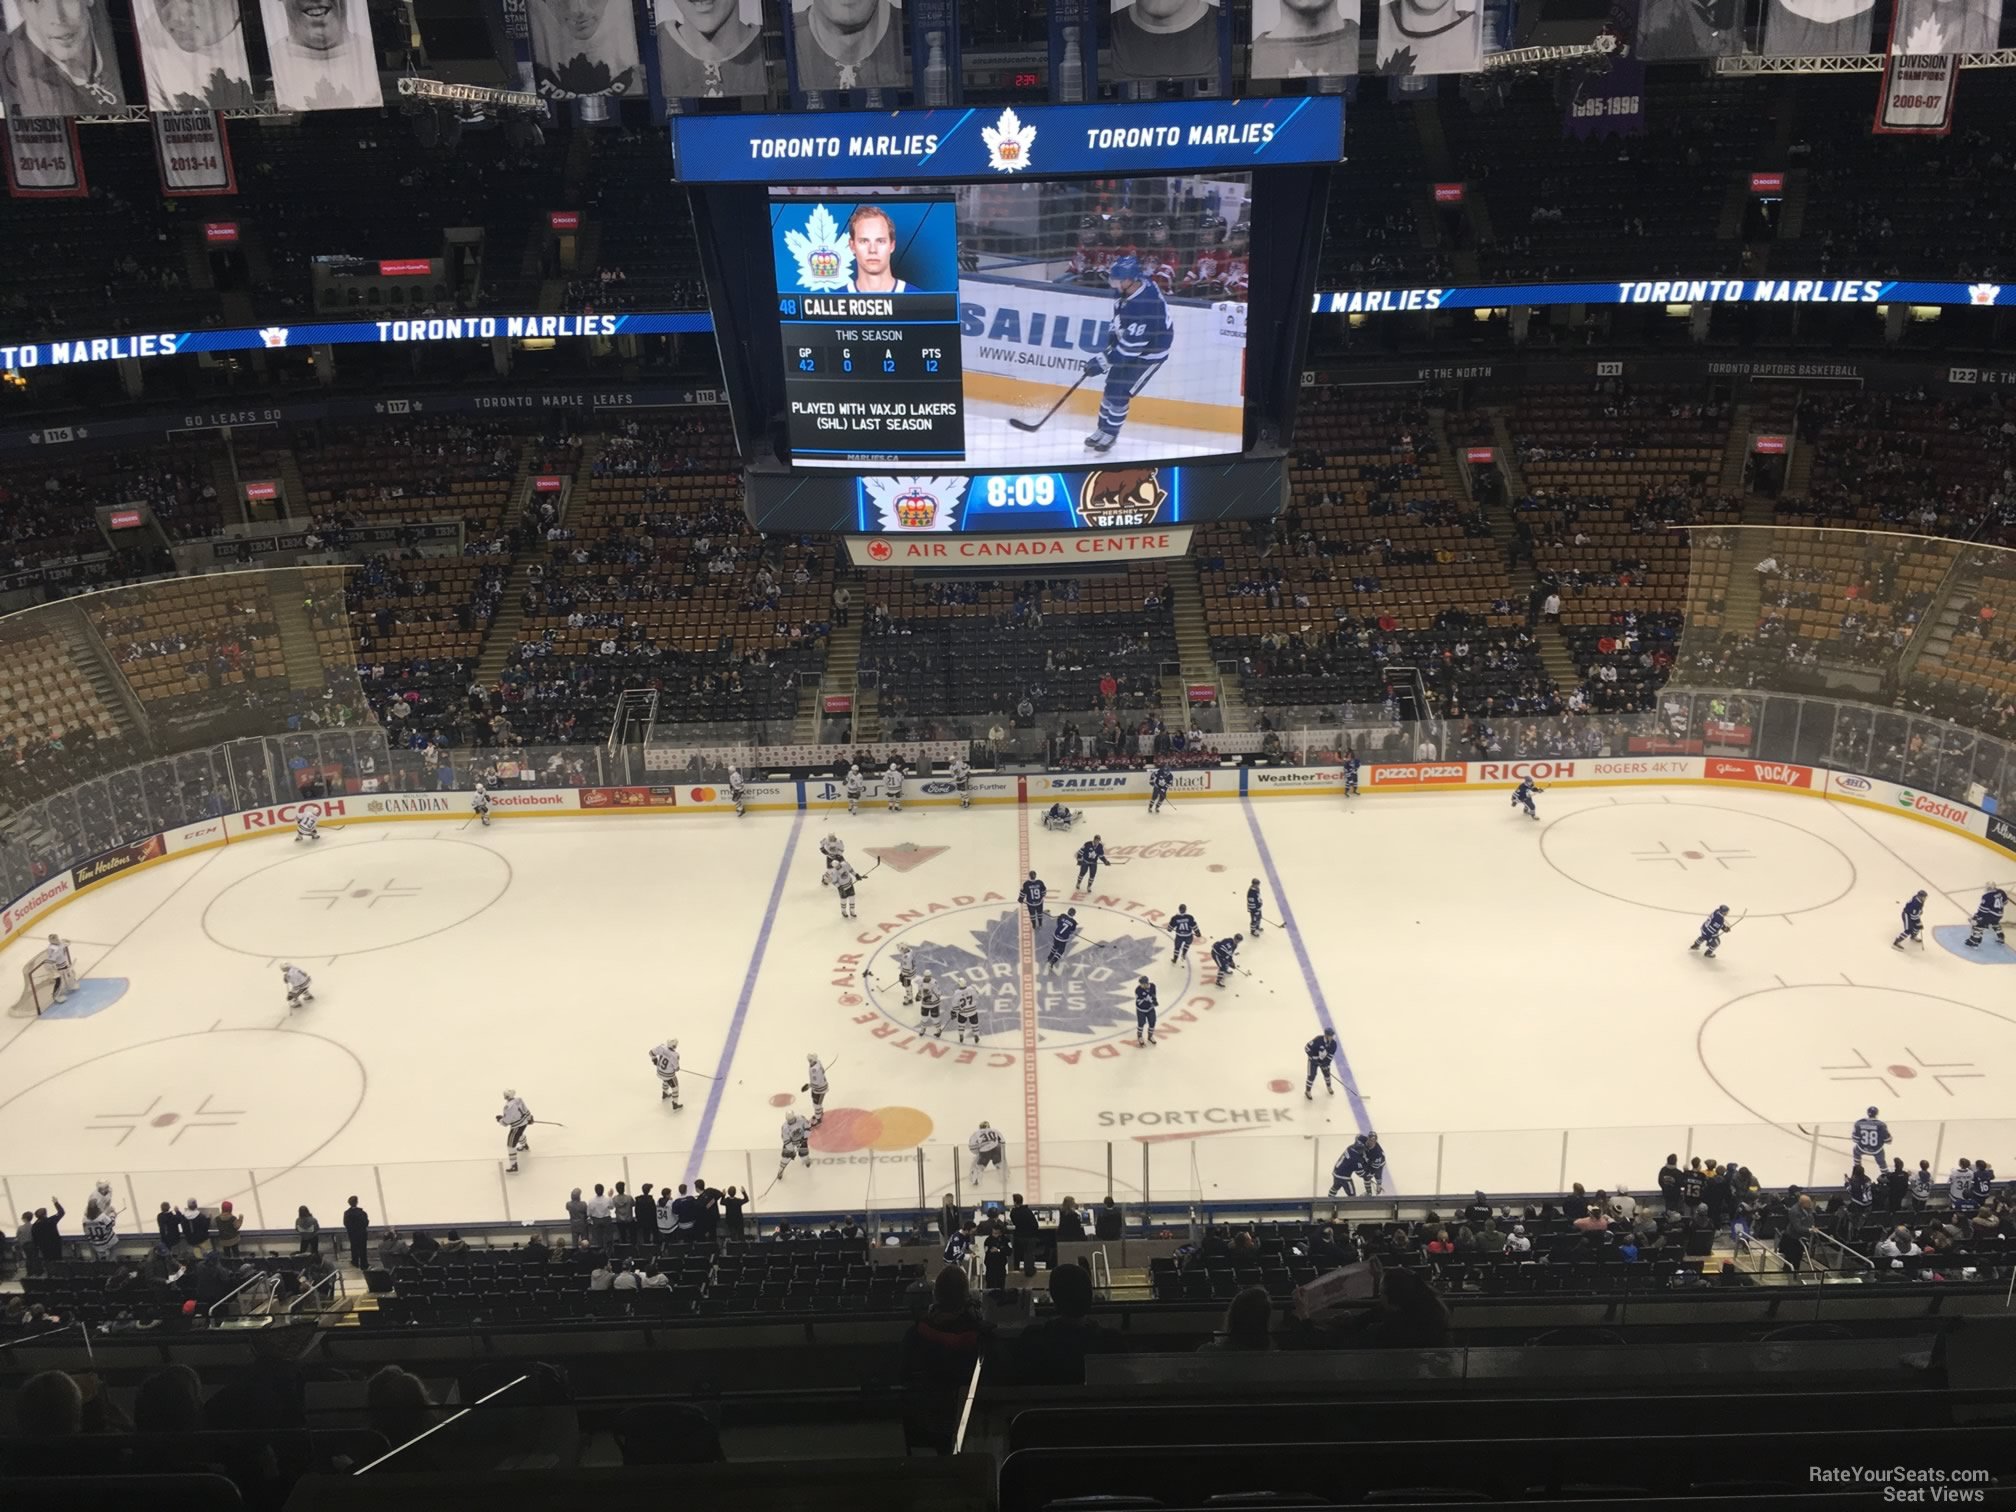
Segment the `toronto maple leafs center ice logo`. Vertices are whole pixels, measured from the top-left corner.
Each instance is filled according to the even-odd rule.
[[[1037,938],[1036,1007],[1039,1042],[1054,1043],[1133,1031],[1135,1014],[1133,992],[1136,979],[1156,963],[1168,947],[1153,934],[1118,934],[1099,949],[1080,942],[1054,968],[1045,964],[1051,937],[1047,921]],[[1020,908],[1009,906],[985,916],[981,925],[942,941],[902,937],[913,946],[916,971],[931,974],[948,1010],[963,988],[975,992],[981,1036],[1021,1034]],[[890,985],[880,989],[882,1010],[912,1028],[917,1021],[914,1010],[902,1007],[900,991],[893,991],[893,966]],[[1142,929],[1139,923],[1123,921],[1106,929]]]
[[[854,256],[848,241],[830,211],[822,204],[815,206],[807,217],[804,231],[787,230],[784,239],[786,248],[796,260],[799,286],[810,292],[827,293],[846,290],[854,277]]]
[[[876,508],[882,529],[893,531],[950,531],[956,528],[959,506],[970,479],[963,477],[898,477],[864,477],[861,484]]]
[[[1013,172],[1029,167],[1030,150],[1037,133],[1035,125],[1024,125],[1011,107],[1005,108],[994,126],[982,128],[981,135],[989,153],[989,168],[1003,172]]]

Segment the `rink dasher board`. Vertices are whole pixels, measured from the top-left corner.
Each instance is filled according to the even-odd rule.
[[[1548,788],[1682,787],[1780,791],[1882,812],[1973,840],[2016,868],[2016,824],[1973,806],[1856,773],[1746,757],[1547,758],[1533,761],[1378,763],[1361,768],[1359,798],[1375,799],[1401,793],[1507,792],[1528,776]],[[330,828],[385,822],[429,821],[467,826],[476,818],[461,794],[354,795],[241,811],[116,848],[36,885],[0,911],[0,945],[40,923],[76,897],[169,860],[270,835],[293,835],[298,814],[312,810]],[[673,783],[649,789],[572,788],[515,790],[496,795],[492,819],[733,813],[733,803],[709,783],[679,789],[709,794],[660,804],[610,797],[674,789]],[[974,806],[1030,806],[1146,798],[1146,774],[1040,773],[1009,778],[974,778]],[[1343,793],[1340,769],[1245,768],[1179,772],[1170,801],[1216,798],[1337,797]],[[832,811],[848,800],[823,796],[832,783],[818,780],[750,785],[777,798],[747,802],[752,812]],[[957,794],[904,795],[905,808],[958,807]],[[872,810],[887,799],[873,788],[859,801]]]

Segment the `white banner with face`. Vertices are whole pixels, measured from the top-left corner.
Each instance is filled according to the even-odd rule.
[[[562,99],[603,95],[622,97],[640,94],[644,88],[634,11],[628,0],[529,0],[536,87],[547,98]]]
[[[4,23],[5,37],[0,39],[0,100],[9,118],[35,119],[89,115],[125,108],[127,101],[114,47],[107,0],[0,0],[0,23]]]
[[[149,109],[158,112],[193,112],[248,108],[255,103],[239,0],[133,0],[133,13]]]
[[[382,104],[378,59],[373,49],[365,0],[260,0],[277,104],[286,111],[374,108]]]

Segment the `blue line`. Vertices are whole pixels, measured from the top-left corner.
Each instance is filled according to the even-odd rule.
[[[770,894],[719,1062],[684,1178],[688,1185],[694,1181],[705,1157],[714,1122],[724,1093],[778,911],[786,879],[805,820],[805,811],[801,810],[794,815],[792,827]]]
[[[1276,136],[1282,135],[1290,124],[1310,102],[1312,97],[1304,96],[1300,101],[1279,124],[1276,129]],[[1257,156],[1272,144],[1272,138],[1256,146],[1253,154]]]
[[[1293,946],[1303,979],[1320,1024],[1325,1029],[1336,1028],[1296,922],[1295,915],[1260,827],[1250,798],[1242,796],[1241,802],[1264,872],[1282,911],[1283,924]],[[1341,1042],[1334,1059],[1340,1071],[1345,1092],[1360,1132],[1370,1132],[1373,1126],[1356,1089],[1356,1078]],[[1388,1176],[1392,1168],[1389,1160]]]
[[[937,145],[917,160],[916,166],[923,166],[940,149],[975,112],[975,108],[968,108],[948,130],[939,135]]]

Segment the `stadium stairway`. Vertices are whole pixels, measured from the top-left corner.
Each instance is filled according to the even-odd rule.
[[[1723,620],[1724,633],[1746,637],[1755,630],[1761,611],[1761,587],[1756,567],[1770,551],[1771,532],[1768,528],[1774,521],[1772,504],[1768,499],[1753,497],[1745,500],[1742,524],[1747,528],[1736,532],[1736,549],[1729,553],[1729,575]]]
[[[294,448],[290,446],[283,449],[279,466],[281,486],[279,504],[282,518],[298,518],[304,521],[312,519],[314,513],[309,504],[309,497]]]
[[[518,644],[524,619],[523,601],[529,583],[530,557],[521,557],[514,562],[496,611],[483,642],[476,670],[476,678],[488,686],[498,681]]]
[[[120,673],[109,647],[96,627],[72,599],[58,611],[43,610],[51,624],[71,647],[73,665],[83,670],[106,710],[114,710],[123,734],[130,734],[148,729],[143,707],[126,677]]]
[[[1740,493],[1744,491],[1744,470],[1747,459],[1752,420],[1749,405],[1739,403],[1733,409],[1718,486],[1725,493]]]
[[[861,626],[864,591],[856,575],[836,580],[836,587],[844,583],[854,593],[856,605],[847,625],[835,627],[828,638],[824,672],[820,679],[801,685],[794,738],[800,743],[811,743],[817,739],[821,710],[821,697],[826,691],[854,694],[858,708],[860,693],[857,687],[861,644]]]
[[[303,599],[298,595],[284,591],[272,593],[274,621],[279,631],[289,690],[306,694],[320,694],[325,686],[325,671],[314,628]]]
[[[1192,682],[1216,684],[1220,681],[1202,606],[1201,588],[1194,559],[1188,555],[1168,561],[1166,569],[1178,656],[1179,677],[1173,691],[1166,676],[1161,680],[1165,711],[1172,709],[1184,717],[1187,706],[1184,684]],[[1227,730],[1247,728],[1242,696],[1235,711],[1231,689],[1221,687],[1220,699]],[[1239,723],[1232,722],[1236,711]]]

